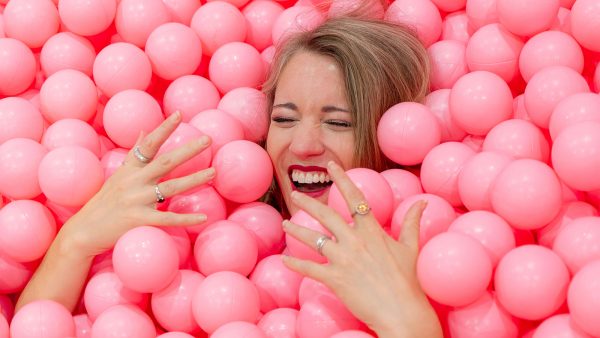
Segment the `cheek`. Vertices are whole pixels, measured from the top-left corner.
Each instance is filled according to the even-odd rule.
[[[343,135],[331,148],[338,159],[341,163],[343,168],[347,170],[353,168],[353,162],[355,149],[355,145],[354,138],[352,134],[348,135]]]

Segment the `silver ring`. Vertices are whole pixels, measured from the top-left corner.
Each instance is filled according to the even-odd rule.
[[[366,202],[362,201],[355,206],[354,211],[352,214],[352,218],[355,215],[365,215],[369,213],[371,209],[369,205]]]
[[[133,153],[134,155],[140,162],[145,163],[149,163],[151,160],[151,158],[149,158],[143,155],[140,150],[139,147],[140,146],[135,146],[133,150]]]
[[[331,238],[325,235],[323,235],[319,237],[316,242],[316,249],[318,253],[322,256],[324,256],[323,255],[322,251],[323,247],[328,240]]]
[[[158,186],[159,185],[154,185],[154,188],[156,196],[156,202],[159,203],[163,203],[165,201],[165,197],[164,196],[161,192]]]

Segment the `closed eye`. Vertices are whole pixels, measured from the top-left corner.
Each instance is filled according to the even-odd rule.
[[[333,126],[338,127],[344,128],[348,128],[352,127],[352,124],[350,122],[342,120],[327,120],[326,123]]]

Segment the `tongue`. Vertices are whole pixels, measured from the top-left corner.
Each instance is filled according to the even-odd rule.
[[[311,183],[309,184],[297,184],[296,186],[298,191],[303,192],[314,192],[322,190],[326,188],[332,184],[322,183]]]

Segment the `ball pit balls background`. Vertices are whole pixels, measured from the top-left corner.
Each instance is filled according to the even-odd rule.
[[[278,43],[293,32],[308,29],[355,6],[358,0],[227,0],[0,0],[0,337],[73,337],[358,338],[375,337],[325,285],[288,270],[281,261],[282,253],[325,263],[325,258],[281,231],[282,216],[271,206],[257,201],[270,186],[273,173],[268,155],[258,144],[267,133],[266,99],[260,88]],[[377,135],[382,152],[400,167],[379,173],[365,168],[350,169],[347,173],[366,196],[377,219],[391,236],[398,237],[405,212],[414,201],[429,201],[422,219],[417,277],[441,320],[446,337],[600,337],[600,29],[600,0],[396,0],[371,12],[375,18],[411,25],[426,48],[432,66],[431,91],[424,102],[402,102],[390,108],[381,119]],[[214,139],[211,147],[171,172],[168,178],[179,177],[213,165],[219,174],[213,183],[170,198],[161,208],[177,212],[202,212],[208,215],[207,225],[178,228],[137,227],[121,237],[113,250],[97,256],[75,313],[50,300],[33,301],[14,314],[14,304],[63,223],[91,198],[121,163],[141,132],[148,132],[178,110],[184,121],[160,150],[166,152],[205,134]],[[322,232],[326,229],[302,210],[291,217],[294,222]],[[335,185],[328,203],[346,217],[350,215]],[[133,255],[126,247],[138,247]]]

